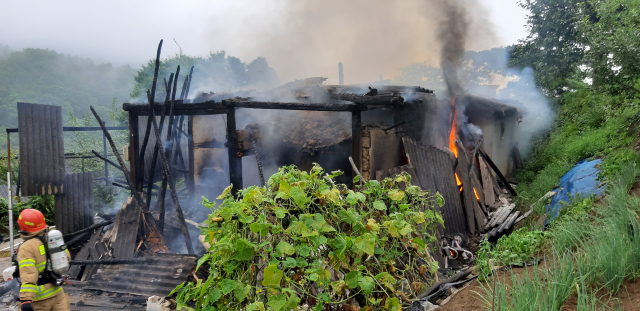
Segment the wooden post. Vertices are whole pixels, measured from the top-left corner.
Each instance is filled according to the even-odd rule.
[[[236,125],[235,112],[235,107],[230,107],[227,113],[228,156],[229,158],[229,171],[230,181],[233,186],[232,190],[232,194],[236,195],[243,187],[242,172],[242,158],[238,154],[237,146],[238,144],[238,138]]]
[[[139,159],[137,156],[139,153],[139,137],[138,132],[139,130],[138,117],[137,113],[133,112],[129,112],[129,128],[130,134],[129,149],[130,173],[136,190],[140,192],[142,191],[143,177],[142,167],[137,163]]]
[[[190,197],[194,198],[196,197],[195,188],[195,170],[194,157],[195,159],[194,150],[195,146],[194,145],[193,135],[194,133],[193,129],[194,121],[194,116],[189,114],[188,119],[187,130],[188,138],[187,136],[188,142],[188,159],[189,169],[188,167],[189,172],[186,178],[188,190],[190,194]]]
[[[352,157],[356,167],[361,170],[362,145],[361,142],[361,110],[353,110],[352,113]]]

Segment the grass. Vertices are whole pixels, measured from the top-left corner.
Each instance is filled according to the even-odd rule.
[[[635,157],[634,151],[630,148],[637,130],[630,125],[638,123],[640,98],[627,98],[621,95],[617,96],[596,93],[588,88],[583,88],[573,92],[568,93],[559,99],[556,124],[551,130],[535,138],[532,144],[533,148],[525,161],[525,169],[518,173],[519,182],[517,202],[520,209],[526,209],[546,193],[555,187],[560,177],[570,170],[578,161],[594,157],[604,157],[601,167],[601,178],[605,179],[616,175],[620,170],[622,165]],[[538,209],[536,213],[541,216],[542,211]]]
[[[619,293],[625,281],[640,278],[640,221],[638,213],[640,209],[640,198],[628,193],[640,174],[638,166],[633,161],[622,165],[619,175],[611,178],[604,199],[597,206],[594,198],[577,197],[564,207],[558,218],[550,224],[544,249],[552,250],[545,254],[552,259],[546,267],[539,266],[519,277],[512,273],[512,284],[508,285],[504,280],[494,277],[495,286],[491,287],[487,284],[483,285],[484,292],[479,294],[487,309],[498,310],[558,310],[574,292],[578,299],[578,310],[611,310],[611,307],[601,303],[595,293],[605,288],[611,297]],[[485,244],[484,251],[489,259],[497,259],[500,255],[499,247],[502,241],[503,245],[518,245],[514,240],[523,241],[522,232],[528,232],[522,229],[511,236],[501,238],[492,252]],[[525,250],[512,247],[510,251],[518,251],[524,255]]]
[[[492,278],[494,282],[493,287],[487,283],[481,285],[484,291],[481,295],[481,299],[488,310],[559,310],[572,292],[575,279],[574,273],[575,269],[571,256],[563,255],[558,257],[558,261],[553,262],[553,266],[549,268],[542,266],[535,265],[531,271],[525,269],[521,277],[519,277],[511,270],[511,285],[507,284],[506,279],[497,277]]]

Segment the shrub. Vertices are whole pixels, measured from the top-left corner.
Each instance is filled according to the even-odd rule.
[[[356,301],[363,310],[382,309],[398,311],[409,302],[408,297],[414,297],[429,286],[429,274],[437,271],[437,263],[429,260],[427,245],[436,241],[434,231],[444,221],[435,208],[436,203],[442,204],[442,197],[425,192],[410,184],[410,176],[405,173],[381,182],[370,181],[353,191],[332,181],[341,172],[326,174],[317,164],[309,173],[301,171],[292,166],[282,168],[269,179],[267,188],[251,187],[241,190],[237,199],[230,195],[230,186],[218,198],[225,201],[209,217],[223,217],[224,222],[212,224],[202,232],[211,246],[208,251],[198,262],[198,268],[207,261],[210,267],[209,277],[194,283],[186,283],[176,287],[178,308],[185,307],[206,310],[264,310],[267,305],[274,311],[294,309],[299,305],[306,304],[316,310],[323,310],[326,305],[354,305]],[[203,204],[213,209],[215,204],[203,198]]]

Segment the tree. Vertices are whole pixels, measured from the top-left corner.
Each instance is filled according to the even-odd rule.
[[[190,94],[195,96],[195,91],[202,90],[217,92],[225,91],[245,87],[264,89],[276,87],[280,82],[274,69],[269,67],[265,58],[259,57],[247,65],[236,57],[227,55],[223,50],[219,52],[211,53],[207,58],[190,56],[182,54],[170,57],[161,61],[158,77],[159,81],[156,98],[164,98],[165,92],[162,81],[163,77],[168,78],[171,72],[175,72],[177,66],[181,65],[181,72],[177,86],[182,87],[183,82],[191,67],[194,66],[193,79],[190,89]],[[138,71],[135,77],[135,85],[130,95],[133,98],[146,101],[146,91],[151,86],[154,72],[155,60],[151,60]]]
[[[593,80],[593,85],[600,88],[608,88],[617,83],[621,84],[619,89],[631,90],[636,93],[640,93],[640,88],[633,86],[640,75],[640,3],[636,0],[591,0],[582,5],[582,19],[579,24],[579,30],[583,33],[584,41],[590,47],[585,53],[585,58],[588,64],[586,68]],[[597,18],[593,18],[592,14],[586,14],[591,7],[594,11]]]
[[[529,35],[514,46],[509,59],[509,66],[521,69],[531,67],[534,71],[536,82],[548,96],[558,96],[567,90],[567,79],[573,75],[582,63],[585,49],[579,28],[581,10],[589,10],[589,6],[579,5],[577,0],[520,0],[520,6],[530,11],[527,21]]]

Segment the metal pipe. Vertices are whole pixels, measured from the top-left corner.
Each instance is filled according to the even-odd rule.
[[[109,185],[108,168],[107,162],[105,161],[104,165],[105,173],[105,185],[107,186]],[[107,157],[107,148],[106,137],[103,132],[103,150],[104,158],[106,159]]]
[[[93,152],[95,156],[104,161],[105,161],[105,166],[107,163],[112,165],[117,168],[117,169],[122,170],[118,165],[110,160],[107,159],[107,158],[100,155],[94,150],[92,150],[92,154]],[[107,183],[108,186],[108,177],[106,177]]]
[[[7,130],[7,150],[8,154],[7,159],[8,163],[7,164],[7,176],[8,198],[8,219],[9,225],[10,247],[10,256],[13,256],[14,252],[13,217],[12,191],[11,174],[11,151],[10,138],[10,134]]]

